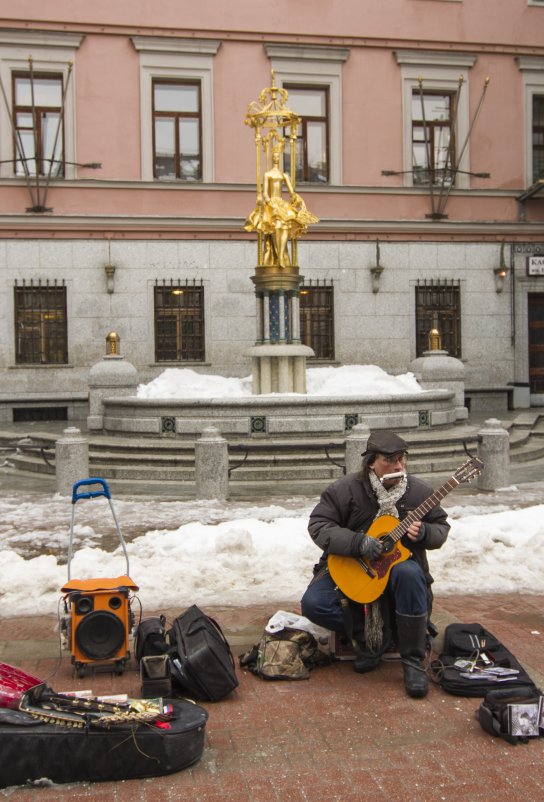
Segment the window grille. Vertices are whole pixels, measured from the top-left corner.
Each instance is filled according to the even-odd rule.
[[[528,293],[528,323],[529,345],[529,374],[530,392],[536,394],[540,394],[544,393],[544,293]]]
[[[40,279],[36,284],[31,280],[28,285],[23,279],[21,287],[15,281],[14,294],[15,320],[15,351],[17,364],[68,364],[67,340],[66,289],[64,281],[51,283],[47,280],[44,284]]]
[[[461,357],[460,285],[459,280],[424,280],[419,282],[415,289],[416,297],[416,353],[418,357],[422,356],[423,352],[429,350],[429,333],[433,328],[437,328],[441,337],[441,348],[457,359]]]
[[[204,317],[204,287],[195,280],[184,282],[169,280],[155,283],[154,292],[155,330],[155,362],[200,362],[205,360]]]
[[[533,183],[544,177],[544,95],[533,95],[533,102],[532,140],[533,143]]]
[[[328,284],[324,281],[315,283],[311,281],[301,287],[299,291],[300,299],[300,317],[301,339],[302,343],[312,348],[316,359],[334,360],[335,356],[334,345],[334,292],[333,283],[331,279]]]

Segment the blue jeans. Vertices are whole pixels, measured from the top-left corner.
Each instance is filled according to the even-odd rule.
[[[423,571],[418,563],[413,558],[399,563],[392,567],[386,593],[392,594],[395,611],[404,615],[418,616],[428,613],[427,583]],[[344,621],[339,598],[333,581],[328,571],[324,576],[309,585],[301,600],[301,614],[311,621],[325,628],[344,634]]]

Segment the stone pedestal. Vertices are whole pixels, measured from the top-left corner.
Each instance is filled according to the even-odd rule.
[[[217,427],[211,426],[203,430],[202,436],[195,443],[195,475],[196,495],[197,499],[213,499],[226,500],[228,496],[228,442],[221,435]]]
[[[55,444],[56,482],[57,493],[68,496],[72,495],[73,485],[78,480],[89,478],[89,455],[88,440],[82,436],[80,430],[74,427],[69,427],[63,431],[63,436],[58,439]]]
[[[89,397],[89,415],[87,419],[88,430],[102,430],[104,421],[103,414],[103,399],[111,397],[126,397],[135,395],[139,381],[137,369],[121,356],[117,354],[108,354],[100,361],[91,367],[88,377]]]
[[[492,418],[485,421],[484,428],[479,431],[479,440],[478,455],[484,464],[483,473],[477,478],[477,486],[483,490],[496,490],[510,485],[510,448],[508,432],[502,426],[500,420]]]
[[[315,354],[310,347],[299,344],[271,344],[269,345],[257,345],[249,349],[245,354],[252,357],[252,394],[287,393],[306,393],[306,360]]]
[[[459,360],[448,355],[448,351],[438,350],[425,351],[423,356],[412,361],[409,366],[409,370],[413,372],[420,385],[425,389],[447,389],[453,391],[455,395],[454,401],[457,420],[464,420],[468,418],[468,410],[465,405],[464,395],[465,387],[465,371],[463,363]]]
[[[345,463],[346,473],[356,472],[361,469],[362,455],[366,449],[368,439],[370,435],[370,429],[364,422],[354,425],[349,435],[346,437],[345,446]]]

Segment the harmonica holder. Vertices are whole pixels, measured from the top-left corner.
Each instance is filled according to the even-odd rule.
[[[380,479],[381,484],[386,480],[390,480],[394,479],[403,478],[406,476],[405,472],[401,471],[397,471],[399,472],[395,472],[383,475]]]

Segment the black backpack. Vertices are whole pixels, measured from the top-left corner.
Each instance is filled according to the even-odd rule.
[[[139,664],[143,657],[165,654],[168,648],[166,640],[166,620],[164,615],[154,617],[150,617],[142,620],[138,625],[135,637],[135,641],[134,652],[136,660]]]
[[[217,622],[208,616],[196,605],[192,605],[174,620],[172,628],[168,631],[169,649],[171,664],[172,679],[181,686],[181,691],[197,700],[218,701],[231,692],[238,684],[233,657],[229,644]]]

